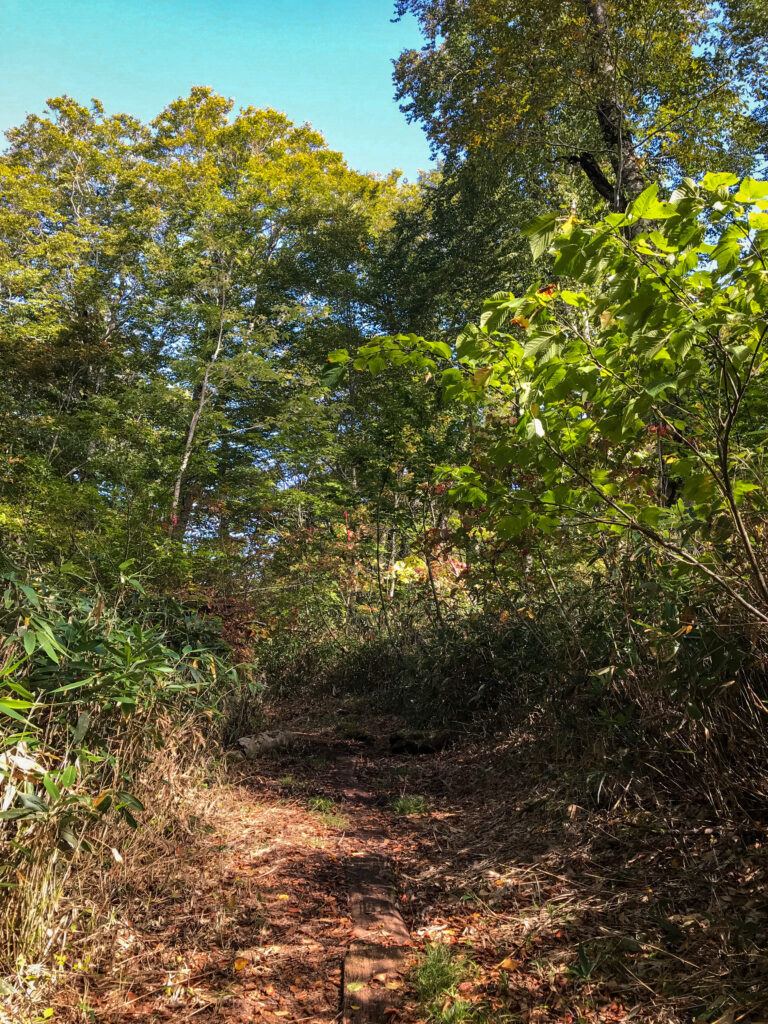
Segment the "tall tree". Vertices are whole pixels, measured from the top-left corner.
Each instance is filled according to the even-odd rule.
[[[424,49],[404,51],[395,65],[397,93],[409,118],[422,122],[436,150],[452,156],[496,150],[518,166],[522,160],[539,182],[563,167],[579,168],[596,194],[620,212],[649,179],[697,172],[708,166],[749,170],[762,135],[755,103],[766,76],[766,51],[755,44],[758,29],[746,34],[744,7],[672,0],[491,0],[396,0],[397,16],[415,15],[425,37]]]

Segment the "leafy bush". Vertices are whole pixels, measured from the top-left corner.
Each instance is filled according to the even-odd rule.
[[[37,956],[71,865],[89,858],[119,862],[121,855],[112,836],[139,827],[146,809],[136,790],[154,753],[185,738],[190,751],[206,742],[200,730],[221,719],[228,694],[239,686],[237,672],[226,660],[227,650],[213,625],[189,609],[149,599],[139,576],[126,563],[118,589],[110,594],[88,586],[71,571],[36,574],[8,564],[0,575],[3,585],[0,627],[5,638],[0,649],[0,883],[7,894],[0,922],[0,941],[5,968]]]

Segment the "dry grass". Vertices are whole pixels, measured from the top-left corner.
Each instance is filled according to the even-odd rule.
[[[164,745],[147,757],[140,720],[116,743],[110,774],[101,778],[103,788],[125,786],[126,772],[131,778],[131,791],[147,808],[137,831],[112,813],[99,820],[83,817],[76,838],[86,841],[74,852],[57,841],[57,818],[24,826],[17,834],[14,822],[4,822],[0,853],[17,884],[8,889],[0,917],[0,1020],[33,1020],[46,1010],[46,1003],[65,975],[86,976],[90,965],[102,959],[105,951],[111,951],[120,928],[120,905],[129,879],[140,877],[150,857],[160,864],[167,862],[175,843],[192,833],[192,824],[204,812],[209,783],[221,772],[202,735],[206,722],[189,718],[180,726],[164,720],[153,723],[167,736]]]

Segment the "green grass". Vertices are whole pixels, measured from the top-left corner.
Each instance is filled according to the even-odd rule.
[[[463,957],[455,956],[448,944],[436,943],[427,945],[420,961],[414,970],[413,980],[421,1007],[432,1021],[442,1024],[455,1024],[472,1019],[475,1015],[474,1006],[458,997],[458,986],[471,972],[472,964]]]
[[[391,806],[392,811],[396,814],[402,815],[419,814],[426,814],[430,811],[426,799],[420,796],[408,795],[403,795],[393,800]]]
[[[308,800],[308,808],[313,811],[323,814],[332,813],[335,809],[334,803],[330,798],[317,797],[313,797]]]
[[[313,797],[308,800],[308,809],[321,817],[325,824],[331,827],[342,829],[348,828],[349,824],[348,819],[337,811],[335,804],[331,799],[322,797]]]

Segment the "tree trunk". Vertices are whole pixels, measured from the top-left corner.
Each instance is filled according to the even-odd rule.
[[[612,210],[623,213],[631,201],[643,190],[645,183],[641,163],[630,128],[627,124],[618,96],[614,58],[611,43],[610,25],[603,0],[584,0],[586,11],[594,33],[593,71],[598,82],[598,95],[595,112],[600,131],[608,152],[614,178],[612,183],[603,171],[595,155],[586,151],[570,159],[580,166],[596,191],[611,204]]]
[[[183,454],[177,475],[174,484],[169,519],[168,534],[173,537],[177,535],[178,516],[182,486],[193,448],[198,425],[208,399],[210,375],[220,355],[223,346],[225,293],[222,291],[220,301],[220,321],[216,345],[206,367],[203,379],[197,390],[197,403],[188,428]]]

